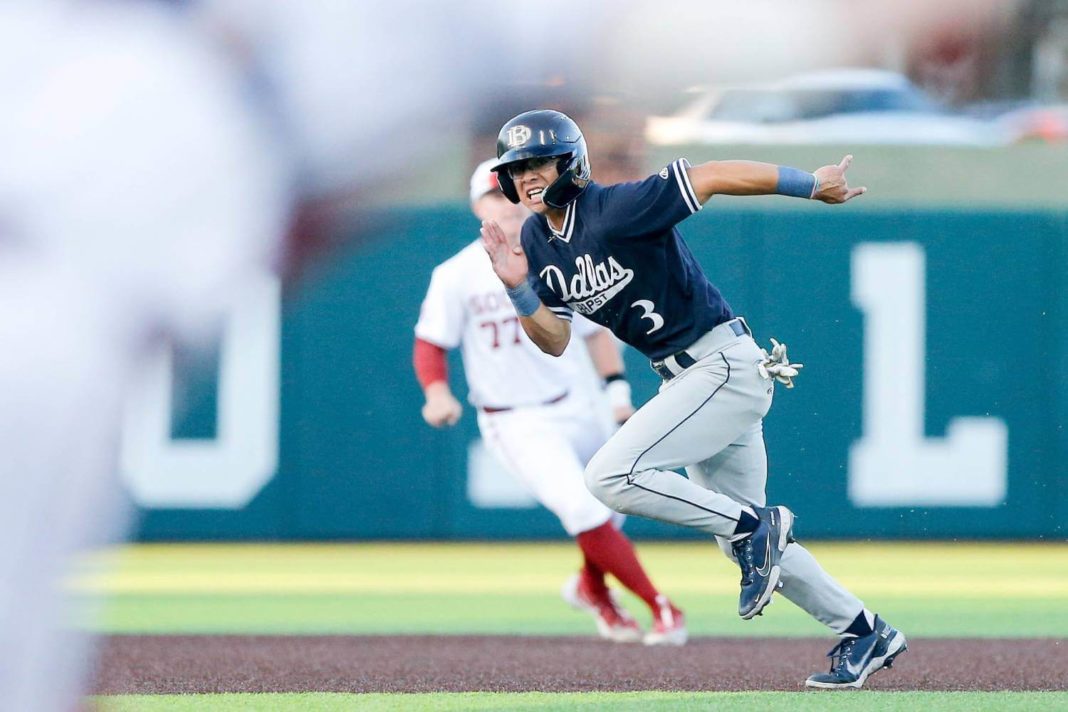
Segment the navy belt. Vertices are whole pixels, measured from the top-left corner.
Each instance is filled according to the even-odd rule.
[[[487,406],[482,406],[481,409],[486,413],[496,413],[507,412],[515,409],[514,406],[499,407]],[[568,391],[566,391],[558,396],[537,405],[539,406],[543,406],[555,404],[565,399],[568,395]]]
[[[699,354],[696,358],[684,349],[661,360],[650,362],[652,369],[665,380],[670,380],[696,363],[698,359],[708,354]],[[720,325],[728,327],[736,336],[752,335],[742,318],[737,318]],[[677,368],[673,369],[669,361],[673,360]]]

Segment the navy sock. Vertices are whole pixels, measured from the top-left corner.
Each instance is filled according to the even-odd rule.
[[[740,514],[738,523],[734,532],[734,536],[745,534],[750,534],[755,531],[759,524],[759,519],[743,509]]]
[[[869,635],[874,631],[873,625],[874,617],[865,608],[841,635],[848,637],[861,637]]]

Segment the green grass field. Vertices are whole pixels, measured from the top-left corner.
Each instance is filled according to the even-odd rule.
[[[76,591],[106,595],[102,617],[89,625],[106,633],[310,633],[391,634],[399,633],[588,634],[591,622],[560,603],[557,589],[580,564],[577,549],[566,543],[541,544],[142,545],[101,554],[86,562],[71,584]],[[1068,545],[966,544],[874,544],[828,543],[810,547],[830,573],[913,636],[1068,637]],[[686,609],[694,635],[793,636],[823,636],[826,630],[790,605],[783,605],[754,625],[736,617],[737,570],[713,545],[687,544],[641,544],[639,551],[656,584]]]
[[[559,585],[579,564],[578,550],[568,544],[530,544],[139,545],[101,553],[85,560],[69,585],[80,594],[105,597],[100,615],[81,624],[105,633],[497,634],[588,635],[593,623],[558,600]],[[825,567],[911,637],[1068,637],[1068,544],[1012,544],[824,543],[810,546]],[[247,709],[252,710],[347,709],[750,709],[754,699],[762,709],[819,709],[910,710],[922,705],[937,709],[1068,709],[1068,695],[1059,693],[863,693],[836,697],[807,693],[648,693],[593,694],[285,695],[214,695],[98,698],[103,710]],[[821,636],[827,631],[789,604],[779,604],[755,624],[742,622],[735,616],[737,571],[711,544],[640,544],[639,551],[658,586],[685,608],[693,635]]]

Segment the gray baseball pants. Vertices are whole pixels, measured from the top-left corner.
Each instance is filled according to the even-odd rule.
[[[764,355],[748,333],[737,334],[729,322],[716,327],[685,351],[698,361],[684,370],[672,359],[667,360],[676,376],[662,384],[658,394],[641,408],[616,432],[586,466],[585,477],[588,488],[597,498],[616,511],[700,529],[715,536],[722,550],[733,559],[729,538],[734,533],[743,505],[766,505],[767,458],[761,422],[773,399],[773,381],[762,378],[757,367]],[[795,542],[788,545],[781,560],[781,594],[837,633],[843,632],[863,609],[863,603],[824,571],[805,547]],[[670,470],[685,466],[689,479]]]

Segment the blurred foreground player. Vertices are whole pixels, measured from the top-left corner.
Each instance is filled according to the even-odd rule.
[[[246,107],[240,82],[178,17],[165,8],[127,3],[66,3],[46,1],[0,5],[0,156],[0,434],[0,706],[7,710],[76,710],[90,659],[89,638],[68,629],[75,622],[61,585],[77,552],[125,535],[126,518],[116,477],[121,406],[128,382],[155,349],[167,342],[197,343],[213,332],[215,320],[244,285],[264,278],[276,256],[287,207],[285,170],[253,113]]]
[[[561,354],[569,343],[574,312],[611,329],[615,335],[643,353],[663,380],[658,394],[639,409],[592,458],[585,471],[586,484],[599,499],[617,511],[691,527],[715,536],[724,552],[741,566],[740,616],[747,620],[761,614],[777,590],[840,636],[830,672],[809,676],[806,685],[824,688],[860,687],[871,673],[888,666],[906,647],[905,637],[867,609],[859,599],[834,580],[792,536],[794,515],[785,506],[766,506],[767,461],[762,422],[771,405],[775,380],[791,388],[800,365],[788,363],[785,346],[775,343],[771,355],[757,346],[745,321],[737,316],[700,268],[676,227],[716,194],[739,195],[777,194],[841,204],[866,191],[848,186],[845,176],[851,157],[811,173],[788,167],[748,161],[713,161],[694,166],[680,158],[645,180],[602,187],[591,180],[586,144],[577,124],[556,111],[531,111],[512,118],[499,132],[496,167],[505,196],[536,213],[524,223],[519,241],[491,221],[483,222],[483,243],[528,335],[545,353]],[[671,470],[685,465],[688,479]]]
[[[425,148],[425,125],[456,125],[457,110],[489,92],[483,69],[492,60],[501,79],[530,78],[551,52],[529,51],[513,61],[503,60],[510,39],[491,30],[520,13],[530,31],[584,35],[590,13],[576,8],[570,31],[552,20],[563,0],[549,0],[523,11],[486,0],[459,0],[454,3],[339,3],[328,0],[201,0],[187,3],[11,0],[0,5],[0,218],[0,597],[0,699],[5,709],[48,711],[74,708],[91,658],[87,637],[65,629],[72,614],[60,586],[72,554],[125,533],[116,477],[121,408],[130,384],[165,344],[205,342],[243,285],[275,280],[272,270],[295,254],[279,248],[297,201],[314,207],[403,171],[405,153]],[[485,41],[471,47],[470,32],[481,30]]]
[[[545,506],[556,515],[583,552],[584,568],[565,584],[562,593],[566,601],[595,615],[600,636],[618,642],[642,641],[648,645],[682,645],[688,637],[682,612],[654,587],[642,567],[628,538],[616,527],[623,519],[592,496],[583,483],[583,466],[610,435],[610,423],[600,416],[586,380],[590,378],[586,356],[573,346],[557,360],[542,353],[521,330],[516,314],[477,240],[435,269],[415,330],[414,366],[427,401],[421,413],[428,424],[438,428],[455,424],[463,410],[447,384],[445,349],[461,347],[471,403],[478,409],[478,423],[486,448]],[[632,414],[629,387],[622,376],[623,366],[616,344],[609,331],[580,318],[573,323],[601,377],[605,378],[615,420],[622,423]],[[478,166],[471,180],[471,207],[480,220],[492,220],[515,239],[529,211],[510,202],[501,192],[490,160]],[[643,636],[637,622],[620,606],[606,585],[605,574],[611,574],[649,606],[654,624]]]

